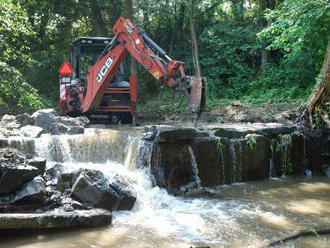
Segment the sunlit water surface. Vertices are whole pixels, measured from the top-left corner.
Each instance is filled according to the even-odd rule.
[[[130,170],[117,163],[99,164],[72,164],[66,163],[67,168],[88,167],[102,170],[110,179],[120,176],[125,179],[137,196],[137,201],[133,210],[129,211],[114,212],[114,218],[111,226],[100,228],[76,230],[66,230],[53,232],[12,235],[5,237],[1,237],[1,248],[19,247],[23,248],[56,247],[77,247],[81,248],[112,247],[196,247],[200,246],[221,247],[261,247],[271,241],[288,236],[299,230],[315,228],[324,228],[330,226],[330,180],[324,177],[318,177],[308,178],[300,177],[280,179],[271,179],[262,181],[242,183],[234,185],[226,185],[207,189],[211,191],[221,192],[222,197],[218,199],[203,198],[189,199],[168,195],[165,190],[152,186],[146,170],[138,169]],[[282,247],[330,247],[330,236],[321,236],[313,238],[301,238]]]

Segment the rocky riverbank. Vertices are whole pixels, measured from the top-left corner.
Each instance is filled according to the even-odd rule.
[[[35,152],[23,153],[9,146],[9,137],[38,138],[43,134],[59,135],[64,134],[68,135],[83,134],[85,126],[90,122],[86,117],[73,118],[57,116],[54,110],[50,109],[36,111],[33,115],[24,114],[16,116],[10,115],[4,115],[1,120],[0,125],[0,166],[0,229],[45,228],[107,225],[111,223],[111,212],[117,210],[128,210],[133,207],[136,199],[119,180],[111,183],[100,171],[84,169],[67,172],[62,164],[48,165],[46,159],[33,156]]]
[[[63,166],[59,164],[46,168],[46,160],[41,158],[33,157],[29,154],[23,154],[12,148],[1,148],[0,153],[0,228],[43,228],[75,226],[88,226],[87,222],[92,226],[109,224],[111,221],[111,211],[118,210],[128,210],[133,207],[136,199],[126,188],[126,186],[119,181],[115,182],[110,182],[100,171],[84,169],[67,172]],[[96,211],[99,208],[104,210]],[[9,226],[5,223],[11,223]],[[28,223],[32,224],[27,227]]]

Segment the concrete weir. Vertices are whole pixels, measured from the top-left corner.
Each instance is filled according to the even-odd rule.
[[[177,193],[176,189],[194,181],[202,186],[210,187],[222,184],[228,184],[254,180],[259,180],[274,176],[281,176],[293,171],[302,171],[308,162],[309,166],[319,163],[318,158],[320,153],[330,146],[323,141],[305,137],[297,131],[295,126],[287,126],[276,123],[254,123],[252,124],[224,124],[220,126],[209,126],[201,128],[162,126],[146,127],[147,134],[144,138],[144,146],[150,148],[145,151],[150,154],[150,158],[145,154],[141,156],[146,160],[139,162],[145,165],[149,164],[154,183],[159,186],[167,188],[169,192]],[[194,174],[196,170],[191,165],[195,163],[197,164],[198,180]]]
[[[311,168],[315,164],[320,164],[320,153],[328,151],[329,142],[304,136],[297,131],[295,126],[289,126],[277,123],[239,123],[233,124],[208,125],[195,128],[188,126],[161,125],[138,127],[108,127],[86,128],[84,134],[68,135],[43,135],[39,138],[12,137],[0,139],[0,148],[9,146],[30,154],[45,157],[48,161],[63,162],[67,161],[101,163],[108,161],[124,162],[132,167],[148,167],[154,184],[167,189],[170,193],[179,194],[177,189],[189,185],[193,188],[208,187],[224,184],[228,184],[254,180],[259,180],[275,176],[281,176],[289,172],[301,170],[305,167]]]

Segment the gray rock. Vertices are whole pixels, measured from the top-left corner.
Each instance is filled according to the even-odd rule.
[[[79,210],[88,209],[79,202],[74,200],[73,199],[69,197],[65,197],[60,200],[60,203],[64,206],[70,206],[74,209],[77,210]]]
[[[60,121],[60,117],[58,117],[55,115],[56,113],[54,109],[44,109],[36,111],[32,116],[31,115],[34,125],[34,126],[38,126],[42,128],[48,132],[50,132],[52,128],[52,124],[54,123],[58,123]]]
[[[43,172],[45,171],[46,163],[47,162],[45,158],[35,157],[36,158],[32,158],[28,160],[28,164],[31,166],[35,167],[41,171]]]
[[[20,165],[1,163],[0,168],[0,194],[4,194],[14,192],[18,190],[24,184],[30,181],[35,177],[41,174],[42,174],[42,172],[36,168],[32,166],[24,165]]]
[[[54,176],[55,176],[55,173],[58,172],[61,174],[64,172],[65,168],[63,165],[59,164],[56,164],[50,168],[49,167],[46,171],[49,175]]]
[[[41,133],[42,135],[43,129],[43,128],[36,126],[26,125],[28,126],[23,126],[20,130],[23,136],[27,137],[36,138],[40,137]]]
[[[52,126],[51,127],[50,131],[52,135],[57,135],[66,134],[67,130],[68,132],[68,127],[65,125],[61,123],[54,123],[50,125]]]
[[[330,178],[330,166],[328,166],[325,170],[325,172],[326,176]]]
[[[90,122],[88,118],[84,116],[79,117],[75,118],[71,117],[61,117],[60,122],[65,125],[67,126],[74,127],[85,127]]]
[[[69,135],[82,134],[84,133],[84,128],[79,126],[72,126],[74,127],[69,127],[67,131],[68,136]]]
[[[94,171],[89,171],[88,174],[85,172],[83,172],[79,175],[74,184],[71,191],[71,195],[78,200],[83,203],[87,203],[97,207],[102,208],[109,210],[114,210],[119,203],[119,199],[115,192],[109,185],[108,180],[104,177],[103,173]]]
[[[167,142],[171,143],[179,141],[189,141],[193,140],[196,136],[197,135],[197,131],[195,129],[191,128],[184,128],[180,127],[176,128],[160,127],[159,130],[158,136],[157,138],[158,142]]]
[[[90,125],[90,120],[85,116],[80,116],[75,119],[78,119],[81,124],[80,123],[81,126],[86,127],[89,123]]]
[[[19,205],[20,204],[40,204],[44,203],[46,194],[46,183],[44,179],[40,176],[36,177],[30,182],[25,185],[21,191],[19,191],[11,202],[11,204]]]
[[[47,179],[47,186],[52,186],[59,190],[59,191],[63,192],[65,188],[63,187],[63,183],[62,174],[64,171],[64,166],[60,164],[55,164],[54,166],[46,170],[45,176]]]
[[[211,198],[221,198],[221,195],[218,193],[214,193],[207,190],[203,188],[196,188],[186,192],[184,195],[185,197],[190,198],[206,198],[204,197]]]
[[[99,171],[91,170],[83,170],[80,174],[76,179],[72,187],[71,194],[76,199],[85,204],[102,208],[109,210],[130,210],[134,205],[136,199],[127,189],[125,185],[119,182],[110,183],[108,179],[104,177],[103,173]]]
[[[0,223],[0,229],[42,229],[57,228],[80,227],[92,227],[103,226],[111,224],[112,219],[112,215],[109,211],[98,209],[93,209],[89,210],[77,210],[69,212],[55,210],[43,213],[37,213],[29,214],[23,213],[17,214],[1,214]]]
[[[1,126],[7,129],[11,129],[9,130],[20,128],[21,124],[19,123],[14,115],[9,115],[5,114],[1,119],[0,126]]]
[[[126,186],[118,181],[116,182],[111,184],[111,186],[116,192],[119,197],[119,203],[117,209],[118,210],[131,210],[133,207],[136,201],[136,197],[134,196],[128,191]]]
[[[4,138],[0,138],[0,148],[4,148],[9,146],[9,142],[8,139]]]
[[[32,118],[29,114],[25,113],[19,115],[18,116],[17,114],[16,119],[21,126],[21,127],[29,125],[32,125],[33,124],[33,120]]]

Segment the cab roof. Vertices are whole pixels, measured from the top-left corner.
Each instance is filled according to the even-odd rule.
[[[72,45],[83,44],[105,44],[109,43],[112,39],[113,38],[107,37],[79,37],[72,41]]]

